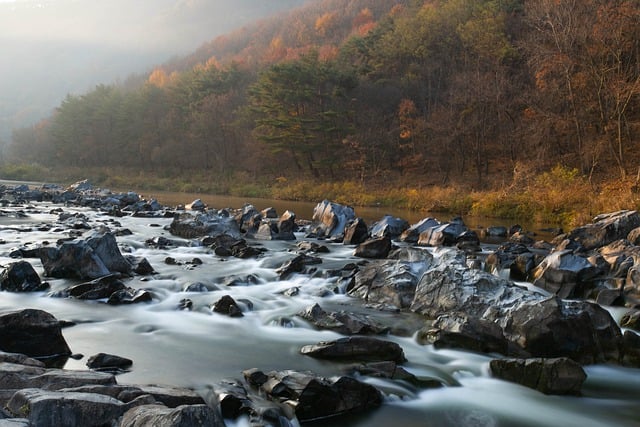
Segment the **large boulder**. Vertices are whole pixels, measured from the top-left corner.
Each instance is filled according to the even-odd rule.
[[[185,212],[175,217],[168,229],[171,234],[181,237],[190,239],[205,236],[229,235],[235,238],[240,238],[240,229],[237,222],[232,217],[212,212],[194,214],[190,212]]]
[[[40,251],[40,257],[46,276],[61,278],[94,279],[111,274],[109,270],[101,259],[85,241],[80,241],[76,242],[65,242],[57,248],[53,247],[43,247]]]
[[[360,244],[364,242],[368,239],[369,235],[368,228],[365,221],[361,218],[356,218],[347,225],[344,232],[343,244],[348,245],[356,245]]]
[[[370,233],[373,238],[387,237],[391,239],[397,239],[403,232],[409,228],[409,224],[406,220],[389,215],[385,215],[380,221],[374,223],[371,229]]]
[[[546,394],[563,395],[579,395],[583,384],[587,377],[582,367],[573,360],[565,358],[557,358],[547,359],[538,358],[534,359],[498,359],[490,361],[490,368],[492,376],[508,381],[514,382],[539,391]]]
[[[391,240],[388,236],[379,237],[370,239],[358,245],[354,251],[354,256],[364,258],[370,258],[377,259],[386,258],[391,250],[392,246]]]
[[[7,352],[24,354],[31,357],[42,358],[64,357],[72,354],[62,334],[60,323],[54,316],[44,311],[32,309],[25,309],[0,313],[0,350]]]
[[[636,211],[630,210],[624,210],[615,212],[603,214],[596,216],[591,223],[574,229],[567,234],[564,238],[577,241],[587,250],[599,248],[620,239],[626,239],[629,233],[634,229],[640,226],[640,216]]]
[[[408,243],[417,243],[421,234],[429,229],[434,228],[440,225],[440,222],[434,218],[427,217],[415,224],[411,225],[408,229],[404,230],[399,239]]]
[[[175,408],[168,408],[162,405],[141,405],[128,410],[124,415],[119,425],[121,427],[144,427],[148,426],[179,427],[205,426],[214,427],[224,427],[226,424],[219,413],[206,405],[201,404],[199,405],[185,405]]]
[[[92,248],[94,253],[102,262],[110,272],[117,272],[129,275],[132,270],[132,266],[122,254],[119,249],[114,235],[110,233],[106,233],[101,236],[88,239],[87,242],[88,246]]]
[[[419,235],[418,245],[425,246],[451,246],[456,244],[459,236],[467,230],[461,218],[458,217],[453,219],[448,223],[446,223],[436,226],[428,228]]]
[[[583,297],[585,293],[583,287],[589,285],[589,281],[593,279],[601,273],[597,266],[591,263],[589,259],[575,254],[569,250],[564,250],[551,253],[532,271],[533,280],[533,284],[552,293],[557,295],[562,298]]]
[[[4,270],[0,276],[0,290],[12,292],[35,292],[47,290],[50,285],[42,282],[39,276],[30,263],[26,261],[20,261],[18,262],[9,264]]]
[[[556,297],[548,297],[482,271],[468,269],[461,263],[449,262],[426,271],[418,284],[411,309],[434,319],[441,315],[456,312],[497,323],[502,329],[505,337],[529,357],[569,357],[580,363],[589,363],[619,362],[622,335],[618,326],[609,313],[598,305],[587,302],[562,300]]]
[[[345,228],[349,222],[355,219],[355,211],[350,207],[324,200],[315,207],[312,218],[314,225],[310,228],[310,232],[320,237],[332,237],[344,234]]]
[[[368,410],[378,407],[382,402],[382,395],[375,387],[346,376],[340,377],[336,380],[329,380],[310,373],[291,371],[284,371],[280,372],[271,372],[265,375],[265,380],[259,388],[272,400],[291,405],[297,419],[302,423],[347,414],[353,412]]]
[[[399,363],[406,361],[402,348],[397,344],[392,342],[370,337],[366,337],[354,336],[326,342],[321,342],[314,345],[308,345],[301,348],[300,352],[305,355],[321,359],[341,360],[361,362],[362,361],[393,361]]]

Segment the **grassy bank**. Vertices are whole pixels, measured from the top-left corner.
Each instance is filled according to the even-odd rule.
[[[55,171],[34,165],[5,165],[0,168],[0,178],[18,180],[55,182],[66,184],[86,178],[96,185],[109,188],[130,188],[139,191],[162,191],[193,192],[250,197],[256,197],[313,202],[326,199],[354,206],[380,206],[463,215],[470,215],[535,222],[570,227],[587,223],[595,214],[622,209],[640,209],[640,198],[635,179],[622,180],[616,179],[594,186],[575,170],[557,167],[548,172],[536,175],[521,174],[514,176],[512,182],[493,189],[479,191],[461,186],[434,186],[416,187],[404,185],[368,186],[354,181],[328,182],[319,183],[311,180],[278,178],[273,180],[257,180],[248,176],[216,177],[206,174],[172,175],[161,175],[108,169],[90,170],[79,169],[75,170]]]

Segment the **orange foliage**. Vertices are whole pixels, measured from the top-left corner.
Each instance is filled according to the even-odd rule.
[[[317,18],[315,24],[315,28],[319,35],[323,36],[323,37],[327,35],[335,26],[337,22],[337,14],[334,12],[328,12]]]
[[[169,78],[164,70],[160,68],[156,68],[149,76],[147,82],[158,87],[163,87],[169,82]]]

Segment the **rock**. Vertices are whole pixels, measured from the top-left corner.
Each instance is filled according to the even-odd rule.
[[[186,405],[175,408],[170,408],[160,405],[144,405],[135,407],[127,411],[124,415],[120,424],[121,427],[142,427],[151,426],[174,427],[185,427],[200,426],[223,427],[226,425],[220,414],[206,405],[203,404],[199,405]]]
[[[39,276],[30,263],[26,261],[21,261],[9,264],[4,270],[0,276],[0,290],[12,292],[36,292],[43,291],[49,288],[48,284],[42,282]]]
[[[403,232],[409,228],[409,225],[407,221],[390,215],[386,215],[379,221],[374,223],[370,232],[372,238],[376,238],[387,237],[392,240],[398,238]]]
[[[491,360],[490,365],[491,373],[494,377],[519,384],[539,391],[545,394],[564,395],[580,395],[582,386],[587,377],[581,366],[573,360],[566,358],[559,358],[547,359],[538,358],[534,359],[507,359]]]
[[[168,229],[171,234],[181,237],[190,239],[205,236],[210,236],[227,235],[240,239],[240,229],[237,222],[233,218],[215,213],[210,212],[193,214],[194,213],[186,212],[175,217]]]
[[[436,349],[443,348],[463,349],[465,350],[483,353],[497,353],[505,355],[509,354],[509,342],[504,336],[502,329],[498,324],[484,319],[456,313],[457,314],[447,314],[439,316],[431,327],[425,330],[419,331],[418,336],[419,342],[423,344],[433,344]]]
[[[271,207],[269,207],[264,209],[259,213],[261,214],[263,218],[272,219],[278,218],[277,212],[275,208]]]
[[[375,408],[382,404],[382,395],[375,387],[346,376],[341,377],[334,381],[330,381],[312,374],[292,371],[285,371],[281,372],[272,372],[268,373],[269,378],[261,387],[272,400],[284,402],[292,407],[298,420],[303,423]]]
[[[630,231],[626,237],[626,240],[630,242],[632,244],[636,246],[640,246],[640,227],[636,227]]]
[[[106,372],[119,373],[128,370],[132,366],[133,362],[131,359],[104,353],[99,353],[92,356],[87,360],[86,366],[94,370]]]
[[[77,278],[83,280],[90,279],[94,279],[112,274],[100,258],[84,240],[79,242],[68,242],[64,243],[57,248],[51,247],[45,247],[40,250],[40,258],[43,265],[46,276],[58,278]]]
[[[640,332],[640,310],[635,309],[629,311],[624,314],[620,320],[620,327],[632,329]]]
[[[382,378],[407,382],[422,388],[439,388],[443,386],[442,381],[435,379],[419,379],[414,375],[404,369],[395,362],[389,361],[384,361],[382,362],[376,362],[352,365],[347,368],[347,371],[350,372],[377,378]]]
[[[93,185],[86,179],[84,180],[78,181],[71,185],[67,187],[66,191],[78,192],[89,191],[93,189]]]
[[[213,386],[212,392],[214,401],[219,408],[223,418],[228,419],[236,419],[243,415],[254,416],[257,412],[248,396],[247,392],[243,385],[233,380],[223,380]]]
[[[414,262],[393,260],[374,262],[366,266],[356,274],[354,286],[348,290],[349,295],[360,298],[370,303],[383,304],[389,304],[399,308],[408,308],[413,301],[417,284],[422,274],[430,265],[430,261],[418,261]]]
[[[186,210],[200,211],[204,211],[207,207],[205,203],[200,199],[195,199],[194,201],[189,204],[185,205]]]
[[[369,230],[363,218],[357,218],[347,224],[344,233],[343,244],[348,245],[358,245],[362,243],[368,239],[369,235]]]
[[[510,277],[515,280],[526,280],[536,265],[536,260],[535,256],[524,244],[508,242],[503,244],[487,257],[486,262],[492,272],[496,273],[509,268]]]
[[[119,250],[115,237],[110,233],[105,233],[104,235],[88,239],[87,243],[109,271],[122,273],[128,275],[131,273],[132,267],[130,263],[126,260]]]
[[[466,253],[473,253],[481,251],[480,240],[476,232],[471,230],[467,230],[458,235],[456,239],[456,247]]]
[[[562,298],[580,297],[586,295],[585,286],[589,286],[588,282],[597,276],[601,272],[589,260],[581,256],[575,255],[569,250],[554,252],[547,256],[532,272],[533,284],[539,287],[557,295]]]
[[[456,312],[498,323],[509,342],[534,357],[569,357],[580,363],[602,363],[607,361],[617,363],[620,358],[621,334],[619,328],[608,312],[595,304],[579,301],[563,301],[556,297],[547,297],[482,271],[468,269],[462,264],[449,261],[425,272],[417,286],[411,310],[434,319],[441,315]]]
[[[580,244],[587,250],[599,248],[620,239],[625,239],[633,229],[640,227],[640,215],[635,211],[623,210],[621,211],[598,215],[593,219],[593,223],[576,228],[568,233],[565,238],[567,239],[574,240]]]
[[[299,250],[305,253],[328,253],[330,252],[327,246],[318,244],[317,242],[303,241],[296,245]]]
[[[640,335],[634,332],[630,331],[625,331],[623,337],[623,354],[622,363],[627,366],[636,367],[640,366]]]
[[[28,366],[39,367],[44,368],[45,364],[38,360],[29,357],[23,354],[18,353],[14,353],[0,352],[0,363],[6,363],[23,365]]]
[[[423,219],[417,223],[412,225],[400,235],[400,240],[409,243],[417,243],[419,239],[420,234],[432,228],[434,228],[440,225],[440,222],[434,218],[428,217]]]
[[[83,393],[48,391],[33,388],[21,390],[14,394],[8,403],[7,408],[13,415],[28,418],[31,425],[42,427],[75,426],[100,426],[111,425],[112,421],[119,418],[131,406],[109,396],[90,393]]]
[[[369,337],[360,337],[354,336],[326,342],[321,342],[317,344],[304,346],[300,351],[303,355],[324,359],[362,361],[393,361],[400,363],[406,361],[403,350],[398,344],[391,342]]]
[[[49,313],[40,310],[26,309],[0,313],[0,350],[12,353],[18,353],[37,358],[44,358],[65,357],[72,354],[62,334],[59,321]]]
[[[391,249],[392,244],[390,239],[387,235],[383,237],[373,238],[366,241],[357,246],[354,252],[354,256],[364,258],[371,258],[378,259],[387,257]]]
[[[152,300],[152,295],[147,291],[143,289],[135,289],[128,287],[129,288],[122,289],[115,292],[108,297],[107,303],[111,305],[118,305],[133,304],[151,302]]]
[[[503,226],[491,226],[482,230],[481,234],[483,238],[495,239],[496,238],[506,238],[509,230]]]
[[[156,273],[153,268],[150,264],[146,258],[127,255],[125,257],[130,264],[133,272],[139,275],[148,275]]]
[[[348,222],[355,219],[355,213],[353,208],[324,200],[317,205],[314,209],[312,220],[315,224],[310,228],[310,232],[320,237],[332,237],[344,234],[345,228]]]
[[[440,246],[444,245],[449,246],[456,244],[458,236],[467,230],[461,218],[454,218],[451,222],[442,224],[441,225],[429,228],[419,235],[418,245],[425,246]]]
[[[213,306],[212,308],[214,312],[226,315],[232,317],[243,317],[242,311],[233,298],[229,295],[225,295],[218,300]]]
[[[295,273],[303,273],[309,265],[316,265],[322,263],[322,261],[320,258],[314,257],[304,254],[300,254],[281,265],[276,271],[279,274],[280,280],[285,280]]]
[[[533,245],[535,242],[535,240],[527,234],[523,232],[517,232],[512,234],[509,238],[510,242],[522,244],[527,245]]]
[[[69,287],[64,290],[52,295],[58,297],[73,297],[78,299],[87,300],[107,299],[116,292],[126,289],[126,285],[120,280],[113,275],[109,275],[92,281],[83,283]]]
[[[344,311],[327,313],[317,303],[299,312],[298,315],[320,329],[325,329],[332,330],[345,335],[355,335],[378,334],[384,332],[385,328],[366,316],[353,313],[348,313]]]
[[[256,232],[260,224],[263,217],[252,204],[245,204],[242,209],[241,212],[235,215],[234,220],[237,224],[240,230],[250,234]]]

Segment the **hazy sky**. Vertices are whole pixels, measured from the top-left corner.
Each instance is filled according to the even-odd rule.
[[[143,73],[175,56],[190,53],[205,42],[255,20],[315,0],[0,0],[0,140],[7,140],[13,127],[22,127],[50,114],[68,93],[84,93],[100,83],[108,84],[134,73]]]

